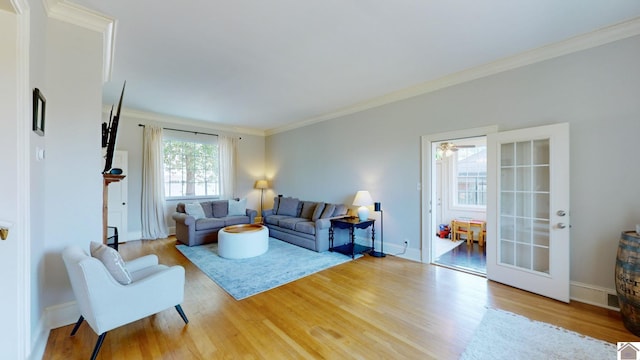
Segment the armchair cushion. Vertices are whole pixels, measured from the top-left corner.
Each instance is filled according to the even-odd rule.
[[[91,242],[90,248],[91,256],[101,261],[116,281],[123,285],[129,285],[132,281],[132,277],[128,270],[124,261],[118,252],[114,249],[103,244],[95,242]]]

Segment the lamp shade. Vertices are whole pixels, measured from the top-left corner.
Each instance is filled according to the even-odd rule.
[[[358,211],[358,216],[360,221],[364,221],[368,219],[369,211],[368,206],[373,205],[373,200],[370,195],[368,191],[364,191],[360,190],[362,191],[358,191],[354,199],[353,206],[359,206]]]
[[[369,206],[373,205],[373,200],[371,196],[368,191],[364,190],[366,191],[360,190],[362,191],[358,191],[354,199],[353,205],[356,206]]]
[[[255,189],[266,189],[268,188],[268,184],[267,180],[257,180],[254,186]]]

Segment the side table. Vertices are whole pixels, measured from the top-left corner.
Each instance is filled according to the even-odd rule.
[[[360,221],[358,217],[350,217],[346,218],[331,219],[331,226],[329,230],[329,235],[330,245],[329,250],[338,252],[347,255],[351,255],[352,259],[355,257],[355,254],[359,254],[373,249],[373,247],[375,240],[375,219],[368,219],[364,221]],[[354,229],[365,229],[371,226],[372,242],[372,246],[365,246],[355,243],[355,236]],[[334,229],[349,229],[349,233],[351,242],[340,246],[334,247]]]

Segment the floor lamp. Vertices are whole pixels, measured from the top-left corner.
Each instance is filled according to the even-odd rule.
[[[260,180],[256,181],[254,188],[262,190],[261,191],[261,202],[260,211],[259,216],[260,214],[260,218],[262,221],[263,201],[263,197],[264,189],[266,189],[268,188],[268,184],[267,180]]]
[[[383,212],[381,209],[380,202],[375,202],[374,205],[374,211],[379,212],[380,212],[381,216],[380,221],[380,231],[381,247],[381,251],[379,252],[375,251],[375,249],[372,249],[369,253],[370,256],[377,257],[384,257],[386,256],[383,251],[383,235],[384,237],[383,230]]]

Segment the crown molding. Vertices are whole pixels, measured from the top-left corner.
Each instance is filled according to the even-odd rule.
[[[43,4],[46,12],[49,17],[101,33],[103,36],[103,81],[106,82],[111,79],[115,42],[116,28],[117,20],[113,18],[79,5],[71,3],[66,0],[43,0]]]
[[[266,130],[264,134],[268,136],[344,116],[432,92],[452,86],[551,59],[602,45],[634,36],[640,35],[640,17],[599,29],[589,33],[573,37],[566,40],[551,44],[469,69],[464,70],[405,89],[391,93],[343,108],[336,111],[284,126]]]
[[[121,113],[121,117],[134,118],[136,119],[157,122],[162,122],[181,125],[199,127],[218,131],[235,133],[244,135],[265,136],[265,132],[261,130],[257,129],[231,126],[194,119],[188,119],[162,114],[137,110],[125,108],[122,108]],[[108,115],[111,111],[111,106],[104,105],[102,112]]]

